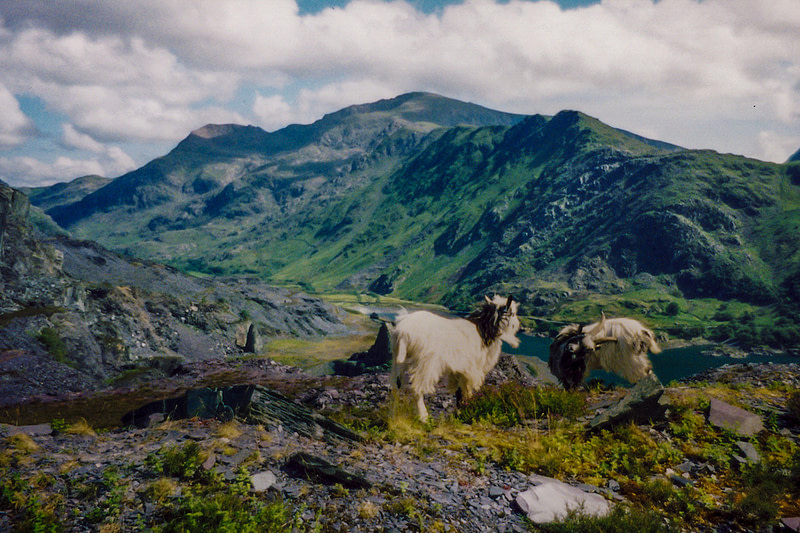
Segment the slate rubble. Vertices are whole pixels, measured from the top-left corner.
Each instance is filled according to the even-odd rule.
[[[419,521],[397,510],[396,503],[410,498],[429,524],[436,519],[445,524],[446,530],[466,533],[491,531],[518,532],[529,530],[517,499],[536,484],[527,475],[488,464],[478,472],[460,453],[443,446],[434,453],[422,454],[414,445],[373,442],[332,444],[294,433],[279,425],[263,427],[236,422],[241,435],[229,438],[217,437],[220,424],[217,420],[188,419],[161,423],[150,427],[121,429],[93,436],[53,434],[45,424],[22,428],[1,426],[0,439],[13,430],[29,433],[40,448],[31,453],[28,467],[53,476],[56,484],[48,490],[62,490],[68,495],[67,506],[76,509],[70,531],[90,530],[92,525],[85,522],[87,502],[69,494],[65,487],[74,482],[102,484],[104,470],[114,465],[126,472],[125,507],[120,519],[125,530],[135,530],[140,524],[158,520],[158,508],[142,495],[155,476],[146,459],[166,446],[195,442],[211,452],[202,468],[215,471],[232,484],[237,478],[237,467],[246,464],[254,490],[284,500],[310,528],[317,520],[324,531],[419,531]],[[386,373],[348,378],[322,378],[321,385],[298,392],[296,401],[333,411],[345,405],[382,406],[388,396],[388,379]],[[348,486],[301,474],[290,467],[290,459],[299,455],[324,461],[367,483]],[[687,459],[663,476],[678,486],[690,485],[703,476],[714,476],[714,466]],[[609,502],[624,500],[619,483],[610,479],[604,488],[583,484],[576,480],[566,480],[571,492],[600,494]],[[433,396],[429,405],[434,416],[453,408],[449,395],[442,393]],[[624,396],[624,392],[612,391],[595,399],[598,412],[608,408]],[[504,361],[490,378],[497,383],[516,373],[514,361]],[[777,371],[791,380],[800,377],[799,365],[785,365]],[[756,461],[744,440],[739,446],[742,461]],[[641,427],[657,439],[668,437],[649,424]],[[376,510],[372,516],[359,511],[368,503]],[[9,525],[10,516],[0,516],[0,530]],[[172,498],[182,498],[179,487]],[[283,378],[292,378],[293,373],[282,373]]]

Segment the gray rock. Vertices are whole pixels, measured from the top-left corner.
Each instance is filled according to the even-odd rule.
[[[679,487],[683,488],[684,487],[693,485],[693,483],[690,479],[680,476],[676,474],[672,474],[668,477],[673,483]]]
[[[531,487],[517,496],[516,502],[519,507],[531,521],[539,524],[553,522],[566,516],[570,510],[579,510],[589,516],[604,516],[610,511],[611,505],[602,496],[586,493],[577,488],[554,479],[543,478],[547,480],[535,486]]]
[[[276,475],[270,470],[251,475],[252,490],[255,492],[264,492],[274,485],[277,481]]]
[[[751,436],[756,434],[764,429],[763,422],[759,416],[743,409],[731,405],[716,399],[711,398],[708,416],[708,422],[717,427],[735,432],[743,436]]]
[[[761,460],[760,455],[752,443],[744,441],[740,441],[735,444],[744,453],[746,458],[748,462],[755,463],[759,463]]]
[[[211,469],[216,463],[216,455],[212,453],[213,454],[209,454],[209,455],[203,463],[202,468],[207,471]]]
[[[503,488],[495,486],[491,486],[489,489],[489,496],[492,498],[496,499],[504,495],[505,495],[506,491]]]
[[[637,424],[641,424],[663,419],[667,409],[667,403],[662,400],[664,389],[657,377],[652,373],[638,382],[623,398],[593,418],[587,427],[591,430],[598,430],[607,428],[617,424],[632,421]]]
[[[789,517],[783,518],[781,520],[782,523],[789,531],[798,532],[800,531],[800,517]]]
[[[17,426],[9,425],[5,426],[8,435],[23,434],[30,436],[40,436],[49,435],[53,433],[52,427],[48,424],[38,424],[36,425],[31,425]]]
[[[369,488],[373,485],[365,478],[356,474],[351,473],[331,463],[324,459],[305,452],[297,452],[290,457],[287,461],[286,468],[292,474],[311,480],[329,484],[339,483],[348,488]]]

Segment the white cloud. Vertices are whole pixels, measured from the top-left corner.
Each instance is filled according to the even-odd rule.
[[[165,49],[149,46],[138,37],[95,37],[79,32],[61,36],[45,29],[29,28],[0,41],[0,66],[8,75],[13,91],[39,96],[53,109],[67,115],[76,125],[96,138],[106,140],[175,140],[207,121],[242,121],[241,115],[211,102],[230,99],[237,87],[238,77],[234,74],[189,69],[183,65],[175,55]]]
[[[295,118],[295,114],[290,104],[280,95],[264,96],[257,93],[253,107],[253,112],[259,120],[259,124],[265,129],[269,131],[274,130],[287,125]]]
[[[44,186],[86,175],[94,174],[103,175],[104,168],[97,159],[87,160],[77,160],[72,158],[61,156],[51,163],[47,163],[32,157],[18,157],[10,158],[0,157],[0,175],[15,176],[15,180],[9,180],[10,184],[16,186]]]
[[[0,147],[12,147],[20,145],[28,139],[32,134],[34,130],[33,124],[21,109],[19,103],[13,94],[0,82],[0,119]]]
[[[89,135],[78,131],[72,124],[65,124],[63,127],[62,139],[65,146],[96,153],[102,153],[104,150],[104,145],[98,142]]]
[[[427,90],[505,110],[526,113],[554,113],[565,108],[582,110],[618,127],[645,133],[682,145],[784,160],[792,151],[786,133],[764,135],[760,132],[782,132],[800,120],[800,14],[796,0],[757,2],[750,0],[607,0],[587,8],[562,10],[553,1],[464,0],[432,15],[422,14],[405,1],[351,0],[343,9],[330,9],[301,17],[294,0],[191,0],[120,2],[105,0],[63,0],[56,3],[5,2],[0,30],[0,65],[9,92],[38,96],[74,124],[72,143],[89,142],[75,133],[88,135],[92,141],[178,141],[191,130],[208,122],[258,122],[271,131],[289,123],[307,123],[341,107],[416,90]],[[1,125],[0,142],[11,144],[24,141],[17,128]],[[243,86],[255,87],[256,96],[247,110],[236,91]],[[0,111],[9,107],[0,90]]]
[[[88,135],[78,131],[71,125],[64,125],[62,138],[63,144],[80,151],[96,154],[87,158],[58,156],[51,162],[28,156],[0,157],[0,177],[16,186],[43,186],[64,181],[68,181],[81,176],[93,174],[109,177],[116,177],[137,167],[136,162],[123,150],[117,146],[99,143]]]
[[[760,151],[760,158],[764,160],[783,163],[800,148],[800,134],[784,134],[773,131],[761,131],[758,138]]]

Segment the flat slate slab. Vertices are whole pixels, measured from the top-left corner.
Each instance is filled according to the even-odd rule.
[[[716,399],[711,398],[708,416],[708,421],[713,425],[720,428],[729,430],[743,436],[751,436],[755,435],[764,429],[763,422],[760,416],[740,408],[731,405]]]
[[[589,430],[598,430],[607,428],[620,423],[631,421],[637,424],[642,424],[663,419],[668,406],[662,399],[664,388],[655,374],[652,373],[635,384],[623,398],[599,414],[588,423]]]
[[[515,501],[518,506],[532,522],[540,524],[552,522],[566,517],[570,510],[578,511],[590,516],[604,516],[611,510],[611,505],[606,499],[599,495],[585,492],[578,488],[554,479],[535,475],[530,478],[534,485],[518,495]]]

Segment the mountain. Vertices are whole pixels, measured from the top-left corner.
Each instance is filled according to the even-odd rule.
[[[368,291],[445,304],[467,310],[483,292],[513,291],[536,316],[585,317],[603,308],[652,317],[668,326],[678,319],[665,313],[669,303],[677,305],[684,324],[711,322],[711,316],[768,316],[757,309],[800,301],[800,166],[773,164],[716,152],[688,150],[616,129],[577,111],[563,111],[551,117],[510,115],[424,93],[414,93],[393,99],[344,109],[307,126],[291,126],[270,134],[252,126],[207,126],[192,133],[170,153],[72,203],[47,209],[52,217],[79,237],[94,239],[115,250],[171,264],[183,270],[217,274],[246,274],[318,291]]]
[[[42,210],[46,210],[56,206],[74,203],[109,183],[111,179],[95,175],[91,175],[77,178],[69,182],[62,183],[58,183],[49,187],[25,188],[18,189],[25,194]]]
[[[787,161],[787,163],[796,162],[800,161],[800,149],[798,149]]]
[[[390,100],[350,107],[328,115],[310,125],[293,125],[272,133],[250,126],[226,125],[208,125],[193,132],[167,155],[123,176],[76,202],[48,209],[48,213],[62,226],[69,227],[88,217],[118,209],[159,211],[158,207],[169,206],[161,211],[172,212],[176,205],[182,206],[183,214],[178,223],[205,215],[213,218],[231,197],[251,193],[259,198],[248,207],[257,212],[267,211],[287,195],[294,196],[299,191],[313,191],[342,176],[354,174],[368,163],[368,156],[380,153],[392,160],[392,154],[401,154],[413,148],[434,129],[459,125],[511,124],[520,120],[523,116],[492,111],[483,107],[424,93],[413,93]]]
[[[177,371],[185,364],[241,354],[244,348],[258,349],[262,338],[277,336],[313,336],[348,332],[334,308],[296,291],[271,287],[256,279],[203,279],[191,277],[163,265],[124,258],[90,241],[79,241],[63,235],[45,237],[30,222],[36,210],[22,192],[0,184],[0,405],[21,402],[24,397],[97,389],[125,378],[150,379]]]

